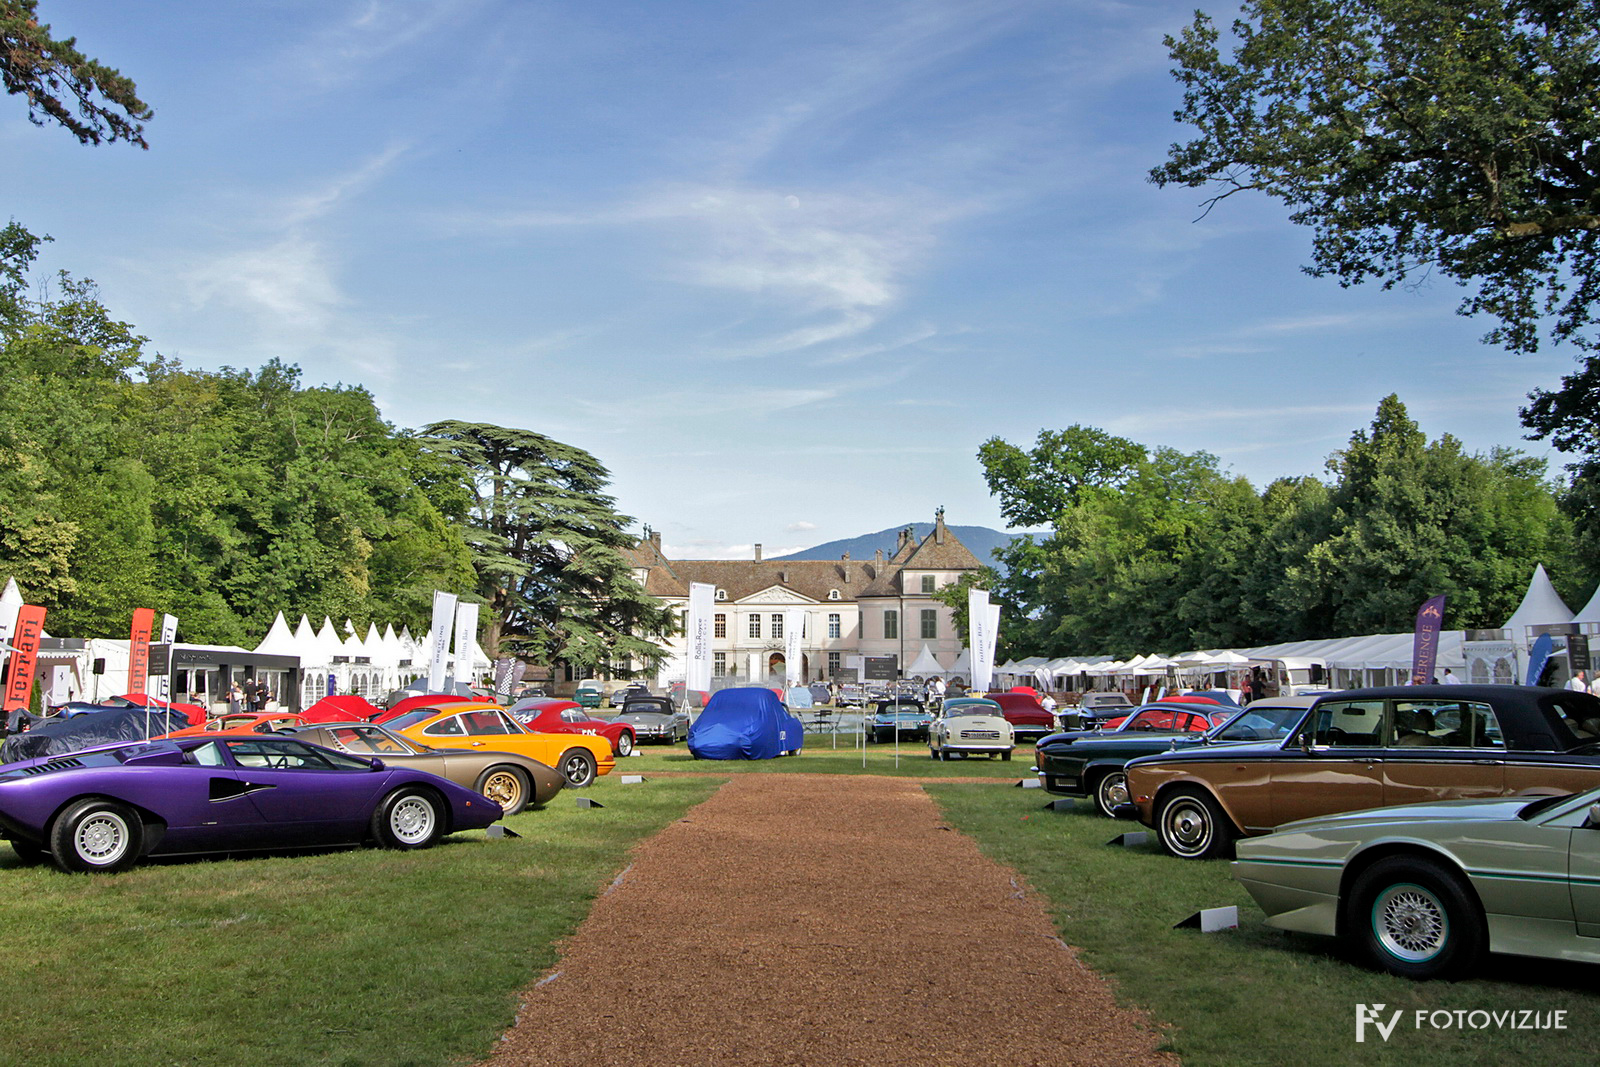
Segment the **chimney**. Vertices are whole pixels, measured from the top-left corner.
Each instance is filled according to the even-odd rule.
[[[780,570],[778,573],[778,580],[779,584],[787,584],[787,570]]]
[[[850,564],[851,560],[850,553],[847,551],[842,554],[841,558],[842,564],[843,581],[848,584],[851,580],[851,569]]]
[[[661,542],[662,536],[660,531],[651,531],[651,540],[656,549],[660,552],[661,546]]]
[[[882,549],[876,550],[876,561],[879,563],[883,563],[884,557]]]
[[[758,562],[762,560],[762,546],[759,542],[754,545],[754,559]]]
[[[936,545],[942,545],[945,543],[946,533],[946,528],[944,520],[944,509],[942,506],[936,510],[935,527],[934,532]]]

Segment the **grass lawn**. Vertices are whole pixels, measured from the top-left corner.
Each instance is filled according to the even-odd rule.
[[[1170,1027],[1166,1045],[1188,1065],[1393,1063],[1407,1065],[1594,1064],[1600,1047],[1600,997],[1595,996],[1596,967],[1493,956],[1482,977],[1462,982],[1416,983],[1367,971],[1337,956],[1330,941],[1272,931],[1224,862],[1184,862],[1165,856],[1154,843],[1139,848],[1107,847],[1106,842],[1133,826],[1093,816],[1084,802],[1075,813],[1045,810],[1044,793],[939,782],[928,787],[952,824],[976,839],[987,855],[1022,872],[1034,888],[1048,899],[1063,940],[1081,949],[1085,962],[1115,982],[1124,1001],[1141,1006]],[[1566,1031],[1511,1031],[1413,1028],[1414,1010],[1566,1010]],[[1240,930],[1210,934],[1171,928],[1198,908],[1240,904]],[[1354,1042],[1357,1004],[1386,1004],[1385,1021],[1396,1008],[1406,1013],[1385,1044],[1369,1026],[1365,1044]]]
[[[604,779],[584,792],[606,806],[582,811],[565,792],[548,807],[506,821],[523,839],[488,840],[481,830],[456,835],[430,850],[411,853],[372,850],[146,865],[116,876],[85,876],[17,866],[9,848],[0,847],[6,893],[0,911],[6,946],[9,1008],[0,1014],[0,1062],[31,1065],[238,1064],[437,1065],[477,1060],[513,1021],[519,992],[556,961],[555,941],[575,929],[594,899],[626,865],[628,850],[716,790],[719,779],[662,779],[643,789]]]

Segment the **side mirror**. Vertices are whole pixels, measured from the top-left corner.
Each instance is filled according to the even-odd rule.
[[[386,769],[386,766],[382,759],[374,757],[370,759],[370,762],[374,771],[381,771]]]

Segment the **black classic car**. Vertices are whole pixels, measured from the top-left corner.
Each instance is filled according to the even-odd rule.
[[[1170,726],[1159,729],[1141,729],[1140,716],[1153,709],[1180,707],[1175,705],[1154,705],[1139,711],[1115,731],[1058,734],[1044,740],[1037,748],[1039,773],[1045,790],[1057,795],[1092,798],[1098,811],[1109,817],[1115,807],[1127,802],[1125,766],[1130,759],[1197,746],[1281,739],[1297,725],[1315,699],[1307,696],[1258,700],[1246,709],[1185,705]],[[1202,714],[1209,727],[1197,732],[1188,729]]]
[[[1165,850],[1184,859],[1226,855],[1235,838],[1265,833],[1284,823],[1347,811],[1449,799],[1580,792],[1600,785],[1600,698],[1578,691],[1532,687],[1458,684],[1360,689],[1321,694],[1294,730],[1281,743],[1201,746],[1131,760],[1126,767],[1129,804],[1117,809],[1153,827]]]

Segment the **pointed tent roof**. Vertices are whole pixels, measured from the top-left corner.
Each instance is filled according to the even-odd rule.
[[[949,674],[970,678],[972,671],[972,659],[970,649],[963,647],[955,663],[950,669]]]
[[[920,675],[924,677],[946,674],[945,670],[931,650],[930,645],[925,642],[915,660],[904,672],[908,675]]]
[[[395,665],[389,658],[389,650],[374,622],[369,622],[367,633],[363,641],[363,646],[373,665],[381,667]]]
[[[259,653],[275,655],[298,655],[298,649],[293,635],[289,629],[284,616],[280,610],[276,616],[266,636],[254,651]]]
[[[324,622],[316,635],[316,639],[321,650],[323,658],[321,662],[325,664],[331,664],[335,656],[345,655],[343,642],[340,638],[330,618],[325,616]]]
[[[1519,642],[1524,638],[1526,628],[1533,625],[1561,624],[1573,621],[1573,613],[1556,592],[1543,566],[1538,564],[1521,604],[1503,626],[1513,631],[1512,639]]]
[[[0,596],[0,631],[9,640],[15,627],[16,613],[25,602],[13,576],[9,578]],[[5,648],[0,648],[0,658],[3,658]]]
[[[1600,623],[1600,587],[1597,587],[1596,591],[1585,606],[1577,613],[1572,621],[1580,623]]]

